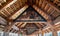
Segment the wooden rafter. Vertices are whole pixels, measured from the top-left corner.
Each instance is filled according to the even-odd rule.
[[[25,24],[21,25],[21,29],[23,26],[24,28],[27,23],[24,23]]]
[[[56,7],[55,6],[55,5],[50,2],[46,0],[47,3],[53,8],[59,12],[60,12],[60,10]]]
[[[40,14],[47,20],[51,20],[51,17],[48,15],[43,11],[39,8],[37,6],[33,5],[33,8]]]
[[[40,24],[36,23],[35,23],[40,29],[42,26]]]
[[[17,1],[18,0],[14,0],[8,4],[1,9],[1,10],[7,8],[8,7]],[[12,0],[10,0],[10,1],[11,1]]]
[[[9,18],[12,19],[13,19],[13,20],[17,18],[22,12],[28,8],[28,5],[25,6],[13,15]]]

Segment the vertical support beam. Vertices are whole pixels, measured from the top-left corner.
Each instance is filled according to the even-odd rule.
[[[9,32],[5,32],[4,31],[3,36],[9,36]]]
[[[57,33],[57,31],[52,31],[53,35],[54,36],[58,36]]]
[[[38,35],[39,36],[39,32]]]
[[[42,30],[41,35],[44,36],[44,31],[43,32]]]
[[[20,36],[20,32],[21,31],[17,32],[18,34],[18,36]]]

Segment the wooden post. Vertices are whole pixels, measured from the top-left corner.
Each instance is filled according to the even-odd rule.
[[[53,36],[58,36],[57,33],[57,31],[53,31],[52,34],[53,32]]]
[[[3,36],[9,36],[9,32],[5,32],[4,31]]]
[[[18,36],[20,36],[20,32],[18,32]]]
[[[42,30],[41,35],[44,36],[44,31],[43,32]]]

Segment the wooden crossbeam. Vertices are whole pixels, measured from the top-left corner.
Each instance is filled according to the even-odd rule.
[[[25,23],[48,23],[46,22],[42,22],[38,21],[40,22],[22,22]]]
[[[21,28],[25,26],[27,23],[25,23],[19,27],[21,27]]]
[[[44,20],[17,20],[13,22],[41,22],[39,21],[43,22],[47,22]]]

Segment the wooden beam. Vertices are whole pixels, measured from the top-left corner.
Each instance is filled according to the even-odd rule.
[[[57,11],[60,12],[60,10],[56,7],[55,6],[55,5],[50,2],[46,0],[47,3],[53,8]]]
[[[0,1],[0,10],[13,1],[14,0],[5,0],[7,1],[3,0],[5,1],[1,0]]]
[[[44,27],[45,23],[40,23],[41,26]]]
[[[44,23],[48,23],[46,22],[42,22],[38,21],[40,22],[28,22],[28,23]],[[27,23],[26,21],[22,23]],[[19,22],[18,21],[18,23],[19,23]]]
[[[44,12],[44,11],[37,7],[38,6],[33,5],[33,8],[41,15],[48,21],[51,20],[51,17]]]
[[[41,25],[37,23],[35,23],[40,29],[41,27]]]
[[[6,17],[8,16],[5,14],[4,15],[4,11],[3,13],[1,9],[0,13]]]
[[[40,4],[39,3],[39,0],[36,0],[36,5]]]
[[[21,28],[21,25],[25,24],[23,23],[24,22],[20,23],[16,26],[19,28]]]
[[[47,2],[46,5],[44,9],[46,12],[50,7],[50,6]]]
[[[41,22],[39,21],[43,22],[47,22],[44,20],[16,20],[13,22]]]
[[[24,23],[22,22],[18,22],[20,23],[16,26],[18,27]]]
[[[24,12],[28,7],[28,5],[25,6],[14,14],[14,15],[11,16],[10,19],[16,19],[22,12],[23,14],[23,10]]]
[[[58,36],[57,33],[57,31],[52,31],[53,36]]]
[[[11,5],[14,4],[17,0],[10,0],[11,2],[5,6],[0,11],[1,14],[3,14],[1,15],[3,17],[4,16],[6,16],[4,17],[6,20],[9,21],[9,19],[7,17],[9,17],[11,14],[5,9],[11,6]],[[8,0],[9,1],[9,0]],[[2,15],[3,15],[3,16]]]
[[[44,36],[44,31],[41,32],[42,36]]]
[[[47,3],[44,1],[46,0],[44,0],[41,7],[42,8],[44,9]]]
[[[7,9],[4,10],[8,13],[7,14],[11,15],[11,13],[9,13]]]
[[[13,0],[13,1],[1,9],[1,10],[5,9],[17,1],[18,0]]]
[[[24,27],[27,23],[25,23],[21,25],[20,28]]]
[[[43,2],[43,0],[39,0],[39,7],[41,7]]]

